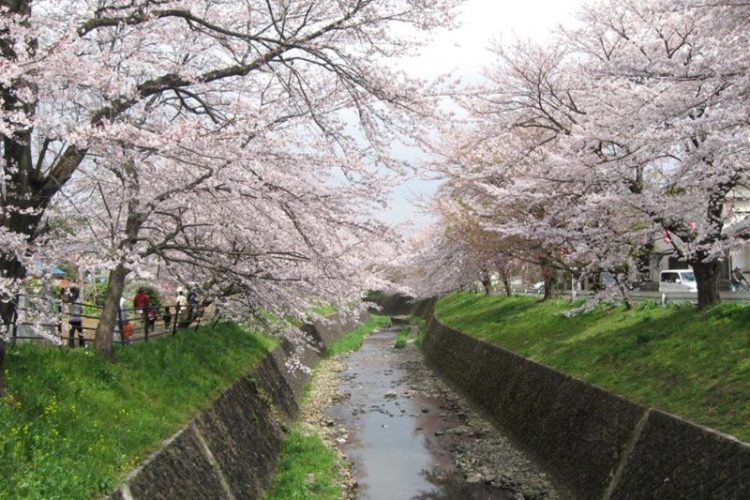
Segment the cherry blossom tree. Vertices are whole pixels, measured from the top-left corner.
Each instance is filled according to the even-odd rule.
[[[251,148],[259,132],[267,140],[273,128],[292,120],[317,129],[326,139],[326,146],[340,156],[367,154],[372,162],[395,165],[386,153],[391,136],[407,137],[421,127],[416,112],[430,109],[428,103],[420,102],[415,85],[387,68],[383,61],[411,50],[414,38],[397,24],[424,30],[450,25],[457,0],[381,0],[230,2],[219,0],[0,0],[0,84],[3,181],[0,265],[2,283],[1,314],[6,328],[15,310],[11,298],[25,274],[32,242],[40,236],[45,212],[56,195],[103,144],[134,145],[162,138],[155,152],[196,126],[217,133],[229,125],[244,132],[245,142],[233,147]],[[345,163],[342,173],[356,183],[361,176]],[[0,339],[0,361],[5,343]]]
[[[447,182],[438,191],[428,209],[437,220],[410,240],[403,259],[402,267],[407,270],[400,281],[409,287],[410,292],[421,297],[431,297],[464,288],[473,288],[480,282],[487,296],[493,292],[492,277],[497,273],[503,283],[506,293],[510,295],[510,274],[518,265],[512,251],[518,248],[518,242],[505,239],[497,233],[485,228],[485,223],[467,202],[475,197],[465,190],[463,185]]]
[[[747,32],[748,6],[746,2],[698,3],[690,0],[606,2],[585,9],[581,15],[582,25],[544,48],[522,43],[498,52],[498,63],[487,72],[488,84],[469,92],[461,101],[473,120],[465,131],[448,130],[442,150],[445,160],[440,171],[486,193],[486,199],[473,207],[489,221],[496,214],[495,230],[507,235],[533,235],[550,256],[550,262],[576,272],[606,270],[621,276],[635,256],[663,234],[667,234],[676,254],[694,267],[698,283],[700,308],[718,302],[719,268],[729,252],[744,244],[746,220],[738,219],[732,209],[732,198],[747,185],[748,146],[747,115]]]
[[[69,255],[72,251],[99,269],[110,269],[106,299],[97,334],[97,347],[104,352],[110,352],[112,332],[125,277],[131,271],[139,272],[153,258],[178,281],[199,283],[206,302],[221,302],[224,315],[244,320],[261,310],[283,316],[303,317],[311,309],[313,300],[324,298],[340,305],[358,294],[362,287],[376,287],[371,278],[379,256],[367,256],[367,251],[376,240],[382,240],[389,232],[368,218],[373,191],[366,188],[322,183],[324,172],[315,163],[331,164],[336,158],[318,155],[256,150],[244,157],[230,158],[220,152],[194,153],[184,150],[177,161],[149,155],[131,156],[110,150],[104,159],[93,159],[93,165],[83,165],[65,189],[59,216],[79,220],[78,231],[55,243]],[[193,141],[189,141],[194,151],[206,151]],[[186,144],[174,143],[175,150],[186,149]],[[214,147],[222,144],[211,138]]]
[[[558,171],[552,167],[567,157],[559,151],[582,113],[568,69],[571,65],[562,49],[549,51],[525,44],[519,44],[511,49],[496,51],[500,62],[497,67],[487,73],[487,83],[467,93],[460,101],[469,114],[471,120],[459,129],[451,128],[444,131],[445,141],[438,147],[444,159],[437,167],[448,178],[463,201],[465,209],[474,213],[474,217],[483,230],[496,234],[497,247],[495,251],[540,267],[545,283],[545,299],[555,295],[558,270],[581,273],[581,264],[588,257],[580,244],[587,224],[582,224],[580,193],[575,188],[577,177],[564,170]],[[575,224],[580,226],[574,230],[570,228]]]
[[[629,190],[618,194],[620,204],[637,212],[660,232],[667,232],[675,254],[693,267],[698,283],[698,300],[700,308],[719,302],[718,284],[721,265],[730,252],[746,242],[742,230],[748,221],[733,221],[732,194],[747,185],[749,160],[747,108],[749,91],[747,73],[749,63],[747,23],[750,18],[750,6],[745,2],[697,2],[690,0],[664,0],[655,2],[635,1],[590,8],[583,12],[584,29],[569,35],[571,47],[587,59],[582,73],[598,88],[599,97],[590,104],[587,127],[581,131],[581,136],[590,140],[592,135],[610,138],[607,173],[622,179],[625,172],[632,184]]]
[[[428,225],[412,238],[406,247],[406,251],[398,263],[402,270],[399,274],[399,281],[405,285],[409,294],[423,298],[438,296],[457,289],[475,286],[480,277],[478,268],[470,261],[460,238],[451,238],[446,232],[446,227],[439,222]]]

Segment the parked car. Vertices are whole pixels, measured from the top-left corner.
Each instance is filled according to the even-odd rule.
[[[543,295],[544,293],[544,281],[540,281],[535,283],[531,285],[531,291],[537,294],[538,295]]]
[[[697,284],[694,273],[692,269],[686,269],[682,270],[669,270],[661,271],[659,283],[659,292],[664,293],[674,292],[691,293],[697,293]]]

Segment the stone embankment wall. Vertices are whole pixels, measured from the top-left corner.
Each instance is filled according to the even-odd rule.
[[[297,415],[302,391],[309,376],[300,371],[289,370],[285,365],[289,345],[269,353],[256,369],[236,382],[218,398],[212,406],[198,415],[193,421],[165,442],[159,450],[153,454],[128,476],[111,498],[120,500],[141,499],[260,499],[264,491],[268,489],[279,455],[285,432],[285,424]],[[333,318],[315,324],[307,328],[324,348],[357,326],[357,318]],[[316,365],[319,353],[308,348],[300,358],[306,366]],[[365,320],[367,315],[361,315],[359,321]]]
[[[565,492],[575,499],[634,500],[706,499],[741,500],[750,499],[750,446],[713,430],[699,426],[658,410],[644,407],[585,382],[443,325],[434,316],[435,299],[412,303],[400,298],[381,302],[386,314],[417,314],[428,320],[428,331],[424,346],[425,354],[431,365],[482,409],[524,449],[541,463]]]

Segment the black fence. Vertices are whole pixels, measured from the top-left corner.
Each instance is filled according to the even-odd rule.
[[[103,307],[95,304],[44,299],[38,300],[32,304],[23,296],[16,299],[16,309],[11,329],[11,341],[31,341],[50,342],[71,347],[83,347],[94,344],[96,330],[99,324]],[[198,329],[202,325],[215,326],[220,319],[214,308],[205,308],[198,304],[176,304],[157,307],[118,309],[113,334],[113,342],[125,345],[136,342],[144,342],[168,335],[176,335],[178,331],[190,328]],[[73,305],[78,307],[78,311],[72,312]]]

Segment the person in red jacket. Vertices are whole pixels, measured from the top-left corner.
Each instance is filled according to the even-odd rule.
[[[141,317],[144,330],[144,332],[148,325],[147,321],[146,312],[148,309],[150,302],[150,297],[143,288],[139,288],[133,300],[133,305],[136,310],[136,315]]]
[[[148,306],[150,302],[150,298],[143,288],[139,288],[133,300],[133,305],[135,309],[142,310]]]

